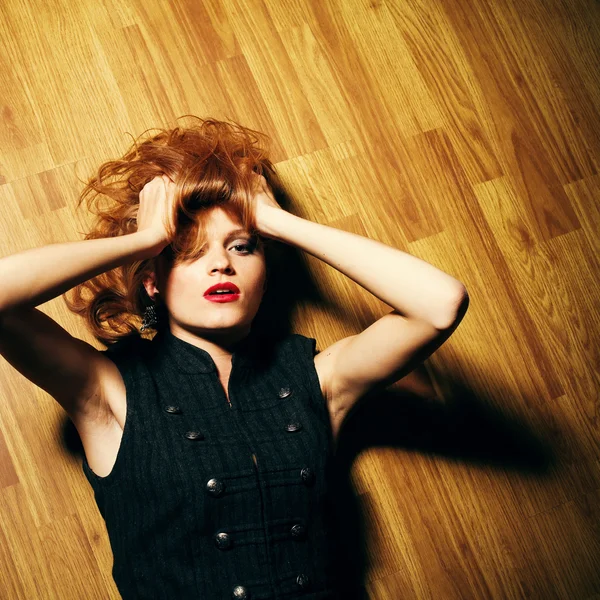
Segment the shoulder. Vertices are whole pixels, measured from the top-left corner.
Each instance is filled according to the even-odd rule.
[[[103,355],[118,366],[124,368],[131,367],[137,363],[141,363],[147,355],[152,345],[150,340],[137,335],[131,335],[122,338],[111,344],[103,351],[101,351]]]
[[[285,335],[277,338],[268,338],[263,345],[263,349],[271,347],[287,362],[305,367],[313,364],[313,358],[317,352],[316,347],[317,343],[315,338],[296,333],[289,333]]]
[[[119,404],[120,400],[125,394],[125,389],[130,387],[132,380],[138,378],[142,372],[143,366],[151,344],[150,340],[142,338],[138,335],[132,335],[119,339],[100,352],[104,358],[105,367],[102,374],[101,387],[107,399],[108,404],[112,407]]]
[[[290,333],[283,338],[280,343],[284,344],[291,348],[302,349],[310,353],[314,351],[317,342],[315,338],[314,338],[297,333]]]
[[[94,399],[96,405],[88,409],[75,423],[80,433],[86,435],[88,431],[96,435],[99,426],[101,431],[105,431],[106,427],[111,428],[115,420],[123,428],[127,407],[127,400],[131,401],[130,393],[134,381],[140,379],[142,359],[150,344],[150,340],[142,338],[138,335],[131,335],[122,338],[108,345],[106,349],[99,351],[100,360],[97,369],[97,392]]]
[[[150,340],[143,338],[138,334],[131,334],[120,338],[116,341],[107,346],[106,350],[103,351],[107,356],[118,355],[125,353],[129,354],[145,348],[150,342]]]
[[[318,392],[326,400],[328,400],[328,389],[327,367],[328,363],[322,360],[323,354],[318,348],[318,343],[316,338],[296,333],[292,333],[287,336],[283,342],[288,350],[291,361],[302,369],[303,373],[306,377],[309,384],[315,392]]]

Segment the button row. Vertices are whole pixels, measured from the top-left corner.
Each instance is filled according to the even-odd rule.
[[[250,591],[248,587],[242,585],[238,585],[233,588],[231,596],[233,600],[251,600],[252,596]],[[310,579],[308,575],[304,573],[300,573],[296,578],[296,582],[299,587],[304,590],[310,588]]]
[[[232,538],[230,534],[226,532],[218,532],[214,537],[215,544],[218,549],[222,550],[226,550],[232,547],[233,542]],[[299,523],[295,523],[290,529],[290,533],[293,538],[300,539],[305,539],[307,530],[305,526]]]
[[[202,440],[206,439],[204,435],[201,431],[194,430],[192,431],[188,431],[184,433],[184,437],[192,441]],[[298,422],[293,422],[285,425],[284,428],[287,432],[294,432],[299,431],[303,429],[303,425]]]
[[[279,398],[286,398],[292,394],[291,388],[286,386],[279,389],[278,394],[277,394]],[[182,411],[180,407],[175,405],[168,405],[163,409],[167,412],[171,414],[182,414]]]
[[[217,478],[210,478],[206,484],[206,491],[210,496],[218,497],[222,495],[226,488],[224,481]],[[303,483],[310,486],[315,480],[314,470],[309,467],[303,467],[300,472],[300,478]]]

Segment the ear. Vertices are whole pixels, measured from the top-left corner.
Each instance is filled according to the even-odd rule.
[[[157,286],[156,275],[153,271],[148,276],[144,278],[143,283],[146,291],[149,297],[154,300],[154,297],[159,291]]]

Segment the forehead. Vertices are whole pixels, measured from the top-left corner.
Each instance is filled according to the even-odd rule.
[[[219,207],[215,207],[206,213],[205,224],[206,231],[209,236],[218,237],[223,234],[226,234],[233,230],[237,230],[246,231],[240,221]]]

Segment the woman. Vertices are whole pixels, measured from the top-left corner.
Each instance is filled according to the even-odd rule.
[[[123,598],[213,598],[262,599],[283,597],[336,598],[339,590],[332,565],[336,554],[328,492],[329,468],[341,423],[358,400],[399,380],[440,346],[461,321],[469,300],[463,284],[424,261],[376,241],[296,217],[279,206],[267,183],[278,179],[253,130],[209,119],[198,126],[164,131],[134,146],[119,160],[104,164],[80,196],[110,197],[85,241],[49,245],[0,259],[0,352],[13,366],[57,400],[77,427],[85,452],[82,466],[106,525],[114,557],[113,577]],[[268,317],[260,329],[254,327],[266,286],[273,241],[298,247],[333,266],[395,309],[371,326],[316,353],[316,339],[296,334],[269,336]],[[75,295],[68,308],[85,317],[96,338],[110,347],[102,351],[72,336],[35,307],[73,288]],[[155,329],[152,339],[139,335]]]

